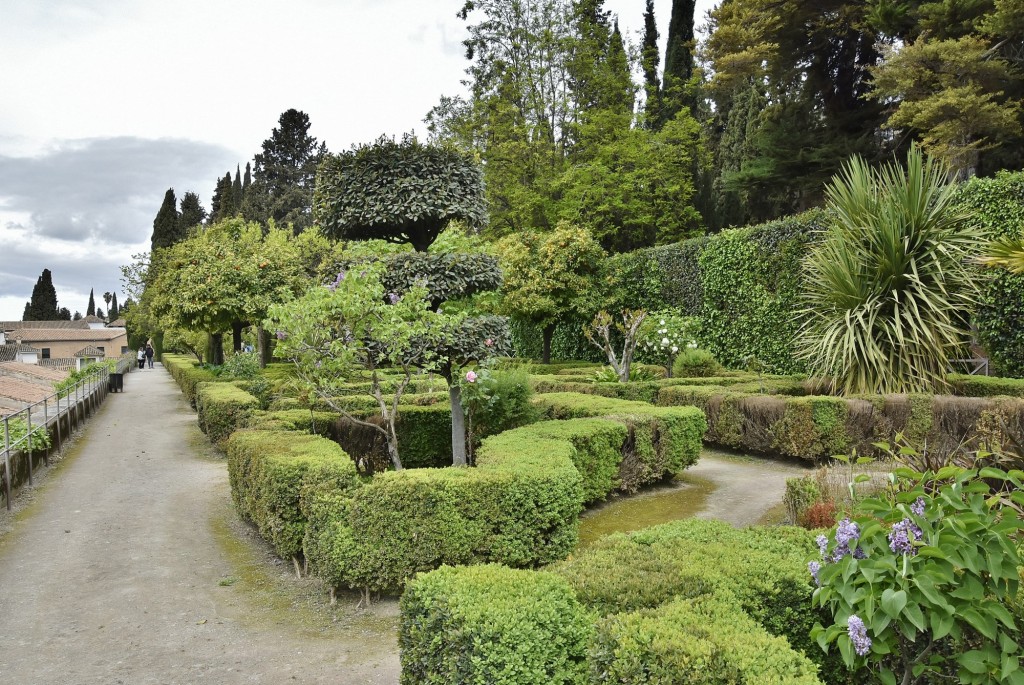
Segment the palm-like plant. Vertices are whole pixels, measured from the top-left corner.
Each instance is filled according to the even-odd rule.
[[[985,253],[977,258],[978,263],[986,266],[1001,267],[1018,274],[1024,274],[1024,238],[1009,238],[1005,237],[993,241],[986,247]]]
[[[952,206],[954,188],[948,171],[912,147],[905,170],[893,162],[873,171],[862,158],[854,157],[827,189],[828,204],[836,219],[805,259],[804,323],[800,332],[799,353],[813,375],[832,377],[843,393],[932,392],[945,386],[949,361],[968,341],[967,316],[977,292],[966,262],[983,238],[966,213]]]

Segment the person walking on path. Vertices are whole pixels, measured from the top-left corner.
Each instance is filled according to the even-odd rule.
[[[148,363],[148,368],[153,370],[154,366],[153,362],[154,356],[154,350],[151,344],[147,344],[145,350],[145,356]]]
[[[144,345],[139,347],[137,355],[138,368],[140,371],[144,369],[146,358],[145,349]]]
[[[334,624],[291,604],[254,590],[249,575],[264,567],[273,588],[280,569],[263,560],[263,547],[254,544],[249,558],[250,540],[231,531],[234,520],[226,465],[199,430],[195,415],[168,373],[142,375],[132,383],[130,396],[110,395],[89,418],[67,457],[34,488],[32,504],[14,517],[0,512],[0,683],[15,685],[246,685],[289,683],[308,685],[398,685],[397,606],[389,616],[364,618],[355,610]]]

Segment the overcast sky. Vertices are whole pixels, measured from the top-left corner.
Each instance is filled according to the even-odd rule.
[[[310,115],[311,133],[336,152],[381,136],[423,129],[422,119],[442,94],[460,94],[466,66],[462,45],[466,25],[455,16],[464,0],[177,0],[172,3],[138,0],[0,0],[0,208],[0,320],[19,320],[41,270],[51,269],[60,305],[85,313],[90,288],[95,288],[98,307],[105,308],[101,293],[112,290],[123,303],[119,266],[148,248],[154,218],[167,188],[173,186],[179,199],[189,190],[199,193],[207,210],[216,178],[253,158],[285,109],[296,108]],[[628,38],[639,42],[644,0],[606,0]],[[672,0],[655,0],[655,12],[664,45]],[[699,18],[714,0],[697,0]]]

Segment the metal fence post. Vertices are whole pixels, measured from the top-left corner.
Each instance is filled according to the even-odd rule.
[[[55,393],[56,401],[56,430],[58,449],[61,453],[63,444],[61,437],[61,422],[60,399],[60,393],[59,391]]]
[[[43,425],[46,432],[48,433],[49,428],[48,407],[48,397],[44,397],[43,401],[44,419]],[[43,457],[45,465],[49,466],[48,456],[49,458],[49,447],[44,444],[44,453]]]
[[[32,457],[33,447],[32,433],[31,410],[31,406],[30,404],[26,411],[26,421],[27,425],[26,442],[26,452],[28,464],[28,472],[29,484],[30,486],[34,485],[33,478],[33,461]]]
[[[4,442],[5,446],[4,455],[4,463],[5,469],[4,480],[7,510],[10,511],[12,506],[12,481],[10,451],[10,438],[9,417],[4,416],[3,420],[4,428]]]

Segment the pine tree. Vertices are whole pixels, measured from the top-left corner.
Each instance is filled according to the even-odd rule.
[[[180,232],[183,238],[188,235],[188,230],[202,223],[206,217],[206,213],[197,194],[190,191],[185,194],[180,203],[181,210],[179,215],[180,225]]]
[[[224,177],[219,179],[212,200],[211,221],[216,222],[235,216],[234,184],[229,171]]]
[[[94,296],[94,292],[91,288],[86,314],[86,316],[96,316],[96,310]]]
[[[661,122],[668,122],[684,107],[693,108],[692,97],[686,93],[687,85],[693,75],[694,63],[693,53],[694,47],[694,22],[695,0],[673,0],[672,9],[668,31],[663,80]]]
[[[645,113],[645,125],[649,128],[656,128],[660,122],[660,114],[661,82],[659,77],[660,55],[658,45],[659,34],[657,29],[654,11],[654,0],[646,0],[646,9],[644,15],[644,31],[642,47],[641,60],[644,77],[644,86],[646,97],[644,109]]]
[[[56,292],[52,282],[52,276],[49,269],[44,269],[33,290],[30,302],[26,304],[23,320],[28,321],[51,321],[57,318],[58,312]]]
[[[57,320],[71,320],[71,314],[70,310],[66,307],[60,307],[57,312]]]
[[[271,218],[280,224],[292,223],[296,234],[312,224],[312,199],[317,167],[327,151],[326,144],[309,135],[310,120],[306,113],[290,108],[279,117],[279,127],[272,129],[271,137],[262,142],[262,152],[255,155],[251,189],[243,213],[245,217],[265,223]]]
[[[101,319],[105,319],[105,315],[103,310],[101,309],[97,309],[96,312],[96,316]]]
[[[177,202],[173,188],[169,188],[166,192],[163,202],[154,220],[151,242],[151,249],[164,248],[168,247],[184,237],[180,232],[180,223],[177,208]]]
[[[72,318],[73,321],[78,321],[82,320],[83,316],[80,312],[76,310],[73,315]]]

